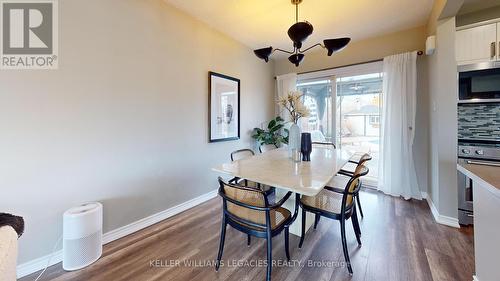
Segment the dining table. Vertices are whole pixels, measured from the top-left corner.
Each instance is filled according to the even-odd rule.
[[[296,196],[291,196],[283,206],[293,212],[292,220],[294,221],[290,227],[290,233],[300,236],[301,230],[301,212],[298,212],[300,195],[313,196],[317,195],[331,180],[349,160],[352,154],[348,151],[331,147],[321,146],[313,146],[310,158],[310,161],[296,161],[292,160],[291,154],[286,147],[276,149],[235,161],[218,165],[212,168],[213,171],[230,176],[249,180],[261,184],[271,186],[276,188],[276,200],[280,200],[287,192],[293,192]],[[313,215],[308,212],[307,217],[306,230],[309,229],[314,221]]]

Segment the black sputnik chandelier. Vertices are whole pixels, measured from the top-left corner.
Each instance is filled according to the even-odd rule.
[[[282,50],[282,49],[270,47],[254,50],[255,56],[268,62],[270,55],[276,51],[284,52],[291,55],[287,58],[291,63],[298,67],[304,57],[304,53],[309,50],[319,46],[327,50],[327,55],[330,56],[335,52],[342,50],[350,41],[351,39],[346,37],[342,38],[328,39],[323,40],[323,44],[319,43],[302,50],[302,44],[313,32],[313,28],[312,24],[306,21],[298,22],[298,6],[303,0],[291,0],[291,2],[295,7],[296,23],[291,26],[288,30],[288,35],[293,42],[293,51]]]

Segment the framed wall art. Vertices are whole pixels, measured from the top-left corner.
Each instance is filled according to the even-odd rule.
[[[240,80],[236,78],[213,72],[209,72],[209,142],[214,142],[236,140],[240,138]]]

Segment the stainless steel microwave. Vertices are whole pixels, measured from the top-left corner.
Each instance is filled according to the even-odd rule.
[[[492,64],[484,65],[479,64],[473,65],[459,67],[459,103],[490,102],[500,102],[500,69],[498,64]]]

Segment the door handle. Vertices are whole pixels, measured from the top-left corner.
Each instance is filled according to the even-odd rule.
[[[490,54],[492,59],[494,59],[496,55],[496,42],[492,42],[490,46]]]
[[[496,163],[484,162],[480,161],[468,160],[465,162],[468,164],[480,165],[489,166],[500,167],[500,164]]]

